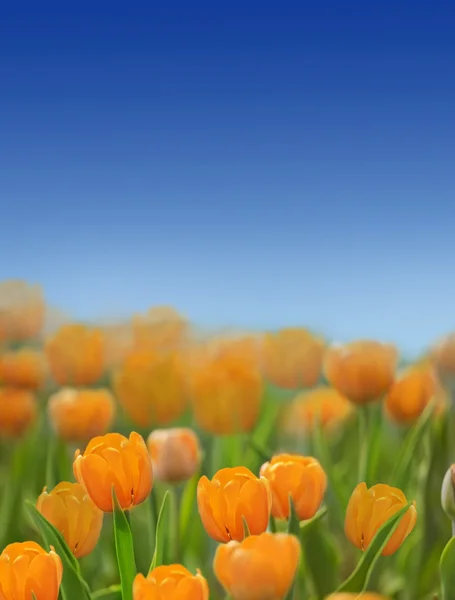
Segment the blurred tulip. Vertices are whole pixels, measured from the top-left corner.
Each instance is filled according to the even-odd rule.
[[[129,439],[117,433],[112,433],[93,438],[82,455],[76,450],[73,468],[75,477],[85,488],[87,493],[98,508],[105,512],[113,512],[112,495],[112,486],[114,486],[116,495],[122,509],[127,510],[145,501],[152,489],[153,477],[151,459],[143,439],[137,432],[131,432]]]
[[[124,362],[127,357],[133,350],[134,341],[133,340],[133,331],[131,323],[127,322],[104,326],[102,330],[104,341],[105,366],[107,370],[112,370],[118,368]]]
[[[95,384],[101,377],[104,370],[104,339],[101,329],[88,327],[81,324],[68,324],[59,328],[53,336],[47,339],[45,349],[51,373],[55,381],[60,385],[82,386]]]
[[[417,364],[407,369],[397,378],[387,394],[384,405],[386,411],[390,418],[397,422],[406,424],[414,422],[422,414],[429,402],[433,399],[441,411],[447,401],[445,397],[445,393],[439,383],[435,372],[431,365],[427,364]]]
[[[13,543],[5,547],[0,556],[0,599],[5,600],[32,600],[33,595],[38,600],[58,600],[63,569],[61,560],[52,547],[49,553],[36,543],[32,541],[18,543]]]
[[[255,425],[259,416],[261,405],[263,389],[263,384],[258,365],[253,356],[244,347],[244,351],[238,352],[239,347],[235,344],[209,345],[193,352],[190,362],[188,385],[194,416],[199,426],[205,431],[218,435],[224,435],[250,431]]]
[[[325,343],[323,339],[315,336],[305,328],[284,328],[275,333],[267,333],[264,338],[263,349],[263,361],[265,377],[271,382],[281,388],[293,390],[303,388],[313,387],[318,381],[321,375],[322,363],[325,350]]]
[[[320,386],[312,390],[297,395],[285,408],[281,425],[283,432],[294,437],[299,437],[303,435],[307,432],[312,431],[318,421],[324,430],[331,429],[344,421],[354,412],[354,408],[352,404],[348,399],[335,389],[323,386]]]
[[[372,592],[364,592],[359,595],[358,593],[338,593],[332,594],[325,599],[327,600],[391,600],[391,598]]]
[[[46,365],[43,354],[36,350],[26,348],[15,351],[6,352],[0,355],[0,382],[7,386],[18,387],[36,390],[42,387],[46,376]]]
[[[24,389],[7,387],[3,388],[0,387],[0,436],[13,437],[19,437],[26,431],[35,420],[37,415],[37,404],[34,394],[30,391]]]
[[[176,310],[168,306],[157,306],[152,308],[144,315],[134,315],[132,324],[133,328],[134,347],[139,350],[143,350],[150,349],[154,351],[165,352],[175,351],[182,348],[186,340],[188,329],[188,322]]]
[[[93,502],[87,494],[83,486],[79,483],[61,482],[49,493],[44,489],[37,501],[37,508],[46,519],[60,531],[75,557],[80,558],[89,554],[93,551],[98,541],[102,527],[104,514]]]
[[[436,342],[430,351],[430,358],[436,370],[438,375],[443,383],[450,386],[451,390],[453,388],[455,380],[455,333],[454,331]]]
[[[353,492],[348,504],[345,520],[345,532],[348,539],[358,548],[363,551],[367,549],[379,529],[386,521],[407,504],[406,497],[400,489],[384,484],[377,484],[368,489],[365,483],[360,483]],[[417,518],[417,514],[414,502],[403,516],[394,532],[382,552],[385,557],[396,552],[413,529]]]
[[[451,521],[455,521],[455,465],[452,464],[445,474],[442,484],[441,491],[441,504],[444,511]]]
[[[260,535],[247,537],[243,542],[232,541],[217,548],[213,564],[215,575],[233,600],[282,600],[290,589],[294,580],[299,563],[301,550],[299,542],[296,537],[285,533],[264,533]]]
[[[206,580],[198,570],[196,575],[192,575],[183,565],[177,564],[159,566],[152,570],[146,578],[140,573],[135,578],[133,588],[133,600],[209,600],[209,588]]]
[[[50,420],[58,436],[67,441],[86,441],[95,436],[103,435],[109,428],[114,420],[115,412],[115,403],[111,393],[108,389],[78,389],[66,387],[61,389],[49,398],[47,409]]]
[[[44,324],[45,316],[45,303],[41,287],[37,285],[31,285],[24,281],[20,280],[7,280],[0,283],[0,341],[8,341],[19,342],[31,340],[37,338],[41,332]]]
[[[334,345],[328,349],[325,357],[324,368],[326,377],[330,384],[353,402],[360,405],[379,400],[389,389],[393,382],[398,359],[398,352],[394,346],[366,340],[362,340],[343,345]]]
[[[319,462],[315,458],[285,454],[280,454],[275,456],[261,467],[260,474],[269,481],[273,499],[271,512],[272,516],[278,519],[289,519],[290,513],[290,505],[289,498],[292,497],[296,513],[300,521],[310,519],[315,515],[323,500],[327,485],[327,477]]]
[[[113,376],[113,389],[123,407],[133,422],[141,427],[160,426],[169,424],[182,415],[187,407],[183,369],[183,365],[180,355],[175,353],[163,355],[152,350],[140,350],[130,354]]]
[[[245,519],[250,533],[256,535],[266,531],[269,521],[272,499],[269,483],[264,477],[257,478],[250,470],[243,466],[234,468],[225,468],[218,471],[210,481],[205,475],[200,478],[197,488],[197,500],[199,513],[205,529],[209,536],[220,542],[227,542],[231,540],[241,541],[244,537],[244,526],[243,519]]]
[[[148,448],[151,456],[154,475],[157,480],[172,483],[178,483],[189,479],[195,474],[200,465],[201,457],[201,451],[198,437],[192,429],[186,428],[173,428],[171,429],[158,429],[153,431],[149,436],[147,442]]]

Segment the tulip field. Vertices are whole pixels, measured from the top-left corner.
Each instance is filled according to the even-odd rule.
[[[303,327],[260,332],[201,332],[172,307],[155,307],[117,323],[80,323],[52,312],[40,287],[19,280],[0,282],[0,600],[350,600],[455,600],[455,451],[455,334],[429,341],[419,360],[409,363],[396,346],[376,340],[346,340],[344,344],[332,344],[327,337]]]

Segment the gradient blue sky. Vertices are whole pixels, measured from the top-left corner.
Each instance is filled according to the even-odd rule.
[[[49,301],[81,319],[123,315],[162,303],[172,303],[195,321],[208,326],[271,327],[304,323],[340,340],[366,335],[393,340],[412,353],[455,325],[455,8],[448,3],[363,2],[260,3],[252,2],[169,4],[168,12],[151,4],[77,3],[77,9],[49,3],[2,3],[0,14],[0,278],[21,277],[42,283]]]

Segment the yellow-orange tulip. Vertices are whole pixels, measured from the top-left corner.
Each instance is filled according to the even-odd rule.
[[[0,355],[0,382],[7,386],[18,387],[36,390],[43,386],[46,375],[46,366],[44,358],[41,352],[30,349],[20,349],[22,350],[6,352]]]
[[[7,280],[0,283],[0,341],[25,341],[35,339],[39,336],[44,324],[46,309],[42,290],[40,286],[36,285],[31,285],[24,281],[20,280]]]
[[[37,406],[34,394],[29,390],[17,388],[0,388],[0,435],[10,437],[18,437],[24,433],[35,420],[37,415]]]
[[[197,488],[197,501],[200,516],[205,529],[209,536],[220,542],[227,542],[231,540],[241,541],[244,537],[244,518],[251,534],[256,535],[267,530],[270,515],[272,499],[269,483],[264,477],[257,478],[250,470],[243,466],[234,468],[225,468],[218,471],[210,481],[205,475],[200,478]]]
[[[351,402],[337,390],[333,388],[320,386],[312,390],[297,395],[289,405],[285,409],[281,425],[284,432],[289,435],[294,436],[302,436],[307,432],[313,430],[317,421],[319,421],[321,426],[324,430],[331,429],[341,423],[354,412],[354,408]]]
[[[380,527],[391,517],[408,503],[404,494],[400,489],[384,484],[377,484],[368,489],[365,483],[360,483],[353,492],[348,504],[345,520],[345,532],[348,539],[358,548],[362,551],[366,550]],[[389,541],[382,552],[384,556],[390,555],[396,552],[413,529],[417,518],[417,514],[414,502],[403,516]]]
[[[360,594],[356,593],[338,593],[332,594],[325,599],[327,600],[391,600],[390,598],[373,592],[364,592]]]
[[[146,579],[142,574],[138,574],[135,578],[133,586],[133,600],[209,600],[209,588],[206,580],[198,570],[195,576],[183,566],[179,564],[171,564],[157,567],[151,571]]]
[[[232,541],[218,547],[215,556],[213,566],[216,577],[230,595],[233,600],[282,600],[288,592],[295,577],[300,557],[300,545],[296,537],[285,533],[264,533],[257,536],[251,536],[240,542]]]
[[[290,515],[289,497],[292,497],[297,517],[302,521],[313,517],[321,505],[327,486],[327,477],[319,462],[315,458],[288,454],[280,454],[275,456],[261,467],[260,474],[269,481],[273,499],[271,512],[273,517],[280,519],[288,519]]]
[[[82,455],[77,449],[73,466],[74,474],[78,482],[82,484],[95,505],[104,512],[113,512],[112,495],[112,489],[113,485],[120,505],[125,511],[145,501],[152,489],[153,478],[151,458],[143,438],[137,432],[132,432],[128,438],[115,432],[93,438]]]
[[[152,308],[144,315],[135,315],[132,322],[134,345],[135,349],[150,349],[155,351],[164,352],[174,351],[180,349],[184,344],[186,340],[188,332],[188,324],[185,318],[174,309],[168,306],[157,306]]]
[[[90,554],[97,544],[102,527],[104,514],[93,502],[87,494],[83,486],[79,483],[61,482],[49,494],[45,488],[38,498],[36,506],[43,516],[60,531],[75,557],[79,558]]]
[[[119,367],[133,350],[133,331],[131,323],[127,322],[104,326],[102,330],[104,341],[105,366],[108,371]]]
[[[170,429],[158,429],[153,431],[149,436],[147,440],[148,447],[152,460],[154,475],[157,480],[172,483],[182,482],[192,477],[199,467],[201,459],[201,450],[198,437],[192,429],[186,428],[174,428]]]
[[[88,327],[81,324],[68,324],[61,327],[46,341],[45,349],[51,373],[55,381],[60,385],[69,385],[78,386],[91,385],[97,382],[103,374],[104,368],[104,339],[102,331],[97,328]]]
[[[343,345],[335,345],[328,349],[325,357],[324,366],[325,375],[330,384],[353,402],[360,405],[379,400],[389,389],[393,383],[398,357],[397,349],[393,346],[373,341],[362,340]]]
[[[113,377],[113,388],[122,406],[134,423],[142,427],[148,427],[152,425],[167,425],[182,415],[187,407],[187,403],[182,360],[180,356],[175,353],[163,355],[153,350],[136,350],[128,356]]]
[[[32,593],[37,600],[58,600],[63,569],[61,560],[52,547],[50,552],[46,552],[43,548],[33,541],[13,543],[5,547],[0,556],[0,599],[5,600],[32,600]]]
[[[429,364],[419,364],[409,368],[405,371],[397,378],[387,394],[384,405],[387,413],[393,420],[399,423],[410,423],[418,419],[430,401],[433,399],[441,411],[443,409],[446,402],[444,390],[441,388],[434,370]]]
[[[93,437],[104,434],[112,424],[115,414],[115,403],[111,393],[108,389],[85,389],[63,388],[50,396],[47,408],[50,420],[59,437],[67,441],[86,441]]]
[[[435,343],[435,345],[431,348],[430,355],[432,361],[438,373],[442,380],[451,379],[455,376],[455,332],[452,332]]]
[[[325,347],[325,341],[303,328],[284,328],[275,333],[266,333],[263,344],[263,365],[266,378],[274,384],[285,389],[296,389],[314,386],[320,378]]]
[[[195,419],[201,428],[213,434],[222,435],[250,431],[256,423],[260,412],[263,388],[263,384],[258,364],[247,351],[238,352],[237,344],[232,345],[224,344],[216,347],[209,345],[193,354],[189,374],[188,387]]]

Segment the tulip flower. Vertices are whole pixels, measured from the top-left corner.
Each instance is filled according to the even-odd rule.
[[[5,600],[31,600],[33,594],[37,600],[58,600],[63,569],[61,560],[52,547],[50,552],[46,552],[41,546],[32,541],[13,543],[5,547],[0,556],[0,599]]]
[[[73,469],[77,481],[83,485],[87,493],[98,508],[104,512],[113,512],[112,493],[112,487],[114,487],[117,498],[122,509],[127,510],[143,502],[151,492],[153,480],[151,459],[143,438],[137,432],[132,432],[128,438],[115,432],[93,438],[87,446],[85,451],[82,455],[79,450],[76,451]]]
[[[31,285],[24,281],[20,280],[7,280],[0,283],[0,342],[21,342],[35,339],[39,336],[44,324],[46,309],[42,290],[40,286],[36,285]]]
[[[183,566],[179,564],[173,564],[157,567],[150,572],[146,578],[141,574],[136,575],[133,586],[133,600],[209,600],[209,588],[206,580],[198,570],[195,576]]]
[[[152,308],[144,315],[135,315],[132,320],[133,338],[134,347],[139,350],[151,350],[164,353],[171,352],[181,349],[185,343],[188,333],[188,321],[173,308],[168,306],[157,306]]]
[[[157,480],[169,483],[177,483],[187,480],[193,476],[199,467],[201,459],[201,451],[198,437],[192,429],[186,428],[174,428],[170,429],[158,429],[153,431],[149,436],[147,440],[147,445],[152,459],[152,463],[154,474]]]
[[[17,388],[6,387],[0,389],[0,436],[13,437],[13,438],[21,436],[31,425],[35,421],[37,414],[37,404],[34,394],[29,390]]]
[[[280,388],[293,390],[312,387],[318,382],[321,374],[323,357],[325,350],[325,343],[323,339],[315,336],[305,328],[284,328],[275,333],[267,333],[264,338],[263,347],[263,364],[265,377],[271,382]]]
[[[389,389],[393,383],[398,357],[397,349],[393,346],[367,340],[363,340],[344,345],[334,345],[327,350],[324,362],[324,369],[325,375],[331,386],[355,403],[360,405],[379,400]]]
[[[46,374],[46,365],[42,353],[31,349],[25,348],[20,350],[7,352],[0,355],[0,382],[6,386],[17,387],[34,390],[41,388],[45,380]]]
[[[244,519],[250,532],[254,536],[267,530],[271,510],[272,498],[269,483],[264,477],[257,478],[247,467],[237,467],[235,468],[225,468],[218,471],[210,481],[205,475],[200,478],[197,488],[197,501],[200,516],[205,529],[209,536],[220,542],[227,542],[231,540],[241,541],[244,537]]]
[[[113,376],[113,389],[121,404],[133,422],[142,427],[148,427],[152,425],[166,425],[171,423],[181,416],[187,407],[187,402],[182,361],[180,355],[173,353],[164,355],[150,349],[131,352]]]
[[[455,332],[452,332],[435,343],[430,352],[430,357],[442,381],[452,382],[455,376]]]
[[[75,557],[80,558],[91,553],[97,544],[102,528],[104,514],[93,502],[87,494],[83,486],[79,483],[61,482],[49,494],[45,487],[37,502],[37,508],[44,517],[60,531]]]
[[[60,385],[82,386],[91,385],[97,382],[103,374],[104,368],[104,337],[101,329],[88,327],[81,324],[68,324],[62,326],[46,341],[45,350],[52,376],[56,383]]]
[[[261,468],[260,475],[264,477],[269,481],[273,499],[271,512],[272,516],[278,519],[290,519],[290,506],[289,497],[292,497],[297,517],[300,521],[312,518],[316,513],[322,502],[327,485],[327,477],[319,462],[315,458],[296,455],[282,454],[273,457],[270,462],[266,462]]]
[[[285,533],[264,533],[257,536],[251,536],[240,542],[232,541],[217,548],[213,564],[215,575],[233,600],[282,600],[290,589],[295,577],[300,558],[300,545],[296,537]]]
[[[86,441],[96,436],[103,435],[108,430],[112,423],[115,415],[115,403],[111,393],[108,389],[78,389],[66,387],[50,396],[47,407],[49,418],[58,436],[67,441]]]
[[[363,551],[367,549],[380,527],[408,503],[404,494],[400,489],[384,484],[377,484],[368,489],[365,483],[360,483],[354,490],[348,503],[345,520],[345,532],[348,539],[358,548]],[[394,532],[382,552],[385,557],[396,552],[413,529],[418,518],[414,502],[401,518]]]

